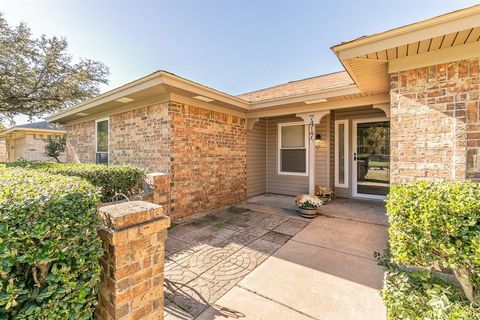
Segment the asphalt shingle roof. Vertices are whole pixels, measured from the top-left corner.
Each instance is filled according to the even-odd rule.
[[[337,72],[318,76],[300,80],[293,81],[275,86],[239,95],[237,97],[250,102],[257,102],[272,99],[286,97],[299,94],[307,94],[311,92],[343,86],[354,84],[354,82],[346,71]]]
[[[20,128],[36,129],[45,130],[50,130],[65,131],[65,128],[62,126],[55,126],[45,121],[40,121],[42,122],[36,122],[18,125],[14,126],[11,128],[9,129]]]

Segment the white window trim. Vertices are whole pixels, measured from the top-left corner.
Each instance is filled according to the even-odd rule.
[[[308,133],[308,126],[303,122],[295,122],[279,123],[277,131],[277,168],[278,175],[304,176],[308,176],[309,166],[308,167],[309,156]],[[281,133],[282,127],[291,126],[295,125],[304,125],[305,133],[305,138],[304,138],[306,154],[306,173],[290,172],[281,171]],[[300,148],[291,148],[294,149],[302,149]]]
[[[96,119],[95,122],[95,163],[97,163],[97,153],[107,153],[108,159],[108,165],[110,162],[110,124],[109,117],[105,117],[105,118]],[[107,121],[108,126],[107,145],[107,152],[99,152],[98,149],[98,138],[97,140],[98,132],[98,127],[97,123],[100,122],[104,122],[102,121]]]
[[[334,149],[335,167],[335,187],[348,188],[349,186],[349,164],[348,166],[349,160],[348,153],[349,147],[349,123],[348,119],[344,120],[335,120],[335,145]],[[339,183],[339,168],[340,170],[339,161],[340,161],[338,153],[339,151],[339,125],[343,124],[344,128],[344,183],[342,184]]]

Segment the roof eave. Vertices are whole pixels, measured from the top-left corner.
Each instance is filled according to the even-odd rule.
[[[105,93],[81,103],[66,109],[46,118],[50,122],[60,122],[67,117],[86,111],[94,107],[116,100],[133,93],[160,85],[165,85],[189,91],[196,94],[206,95],[208,97],[231,105],[235,107],[247,110],[249,107],[249,103],[242,99],[222,92],[164,71],[158,71],[149,75],[109,91]]]
[[[337,56],[341,60],[347,59],[376,51],[398,46],[449,33],[479,26],[478,25],[478,16],[480,13],[480,5],[475,5],[470,7],[441,15],[436,17],[393,29],[380,33],[355,39],[351,41],[332,46],[331,49]]]

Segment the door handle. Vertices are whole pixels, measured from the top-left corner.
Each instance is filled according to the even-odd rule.
[[[357,161],[357,154],[355,151],[353,158],[354,161]]]

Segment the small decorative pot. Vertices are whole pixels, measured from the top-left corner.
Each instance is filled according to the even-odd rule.
[[[299,208],[300,214],[302,217],[310,219],[315,218],[316,214],[317,208]]]
[[[318,196],[318,198],[324,202],[325,205],[328,201],[331,201],[331,196],[323,195],[322,196]]]

